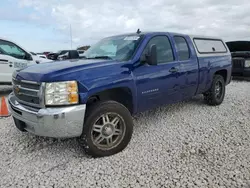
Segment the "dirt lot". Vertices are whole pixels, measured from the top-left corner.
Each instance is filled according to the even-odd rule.
[[[225,100],[222,105],[215,107],[208,106],[203,103],[202,96],[198,96],[189,101],[152,110],[138,115],[134,117],[135,127],[133,137],[128,147],[122,152],[110,157],[94,159],[85,155],[75,139],[62,140],[43,138],[20,132],[15,128],[11,117],[0,119],[0,187],[117,187],[214,187],[250,187],[250,82],[239,82],[233,81],[227,88]]]

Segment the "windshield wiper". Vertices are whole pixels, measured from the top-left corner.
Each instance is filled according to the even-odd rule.
[[[88,58],[86,59],[113,59],[111,57],[107,56],[97,56]]]

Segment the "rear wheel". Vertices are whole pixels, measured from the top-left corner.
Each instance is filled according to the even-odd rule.
[[[219,105],[223,102],[225,94],[225,83],[224,78],[220,75],[215,75],[213,79],[213,81],[210,89],[205,93],[204,94],[204,100],[205,100],[207,104],[212,105]]]
[[[100,157],[112,155],[117,153],[123,150],[128,144],[131,138],[133,130],[133,122],[130,113],[126,107],[121,104],[114,101],[108,101],[104,102],[98,102],[94,104],[87,110],[86,119],[84,126],[82,135],[80,139],[80,142],[86,153],[92,156],[96,157]]]

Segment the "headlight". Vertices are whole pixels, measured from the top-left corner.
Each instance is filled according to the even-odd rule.
[[[45,104],[48,105],[60,105],[77,104],[79,101],[78,93],[78,89],[77,82],[75,81],[66,81],[64,82],[58,82],[46,83],[45,86]]]
[[[245,63],[245,67],[250,67],[250,60],[246,60]]]

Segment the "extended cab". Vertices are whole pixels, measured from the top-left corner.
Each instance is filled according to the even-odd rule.
[[[51,137],[79,137],[80,142],[87,153],[93,156],[106,156],[114,154],[124,149],[129,142],[133,131],[133,123],[131,115],[162,105],[173,103],[187,99],[202,93],[207,104],[212,105],[220,105],[223,101],[225,95],[226,85],[230,83],[232,66],[230,53],[224,42],[218,38],[198,36],[191,36],[182,34],[163,32],[156,32],[140,33],[134,33],[104,38],[85,52],[85,59],[71,60],[42,64],[17,71],[13,75],[13,92],[9,97],[9,104],[17,128],[22,131],[27,131],[37,135]]]
[[[4,84],[6,83],[8,84],[12,82],[12,74],[15,70],[22,69],[28,66],[41,63],[50,61],[51,60],[46,60],[37,56],[33,55],[29,52],[15,43],[9,40],[0,38],[0,84]]]

